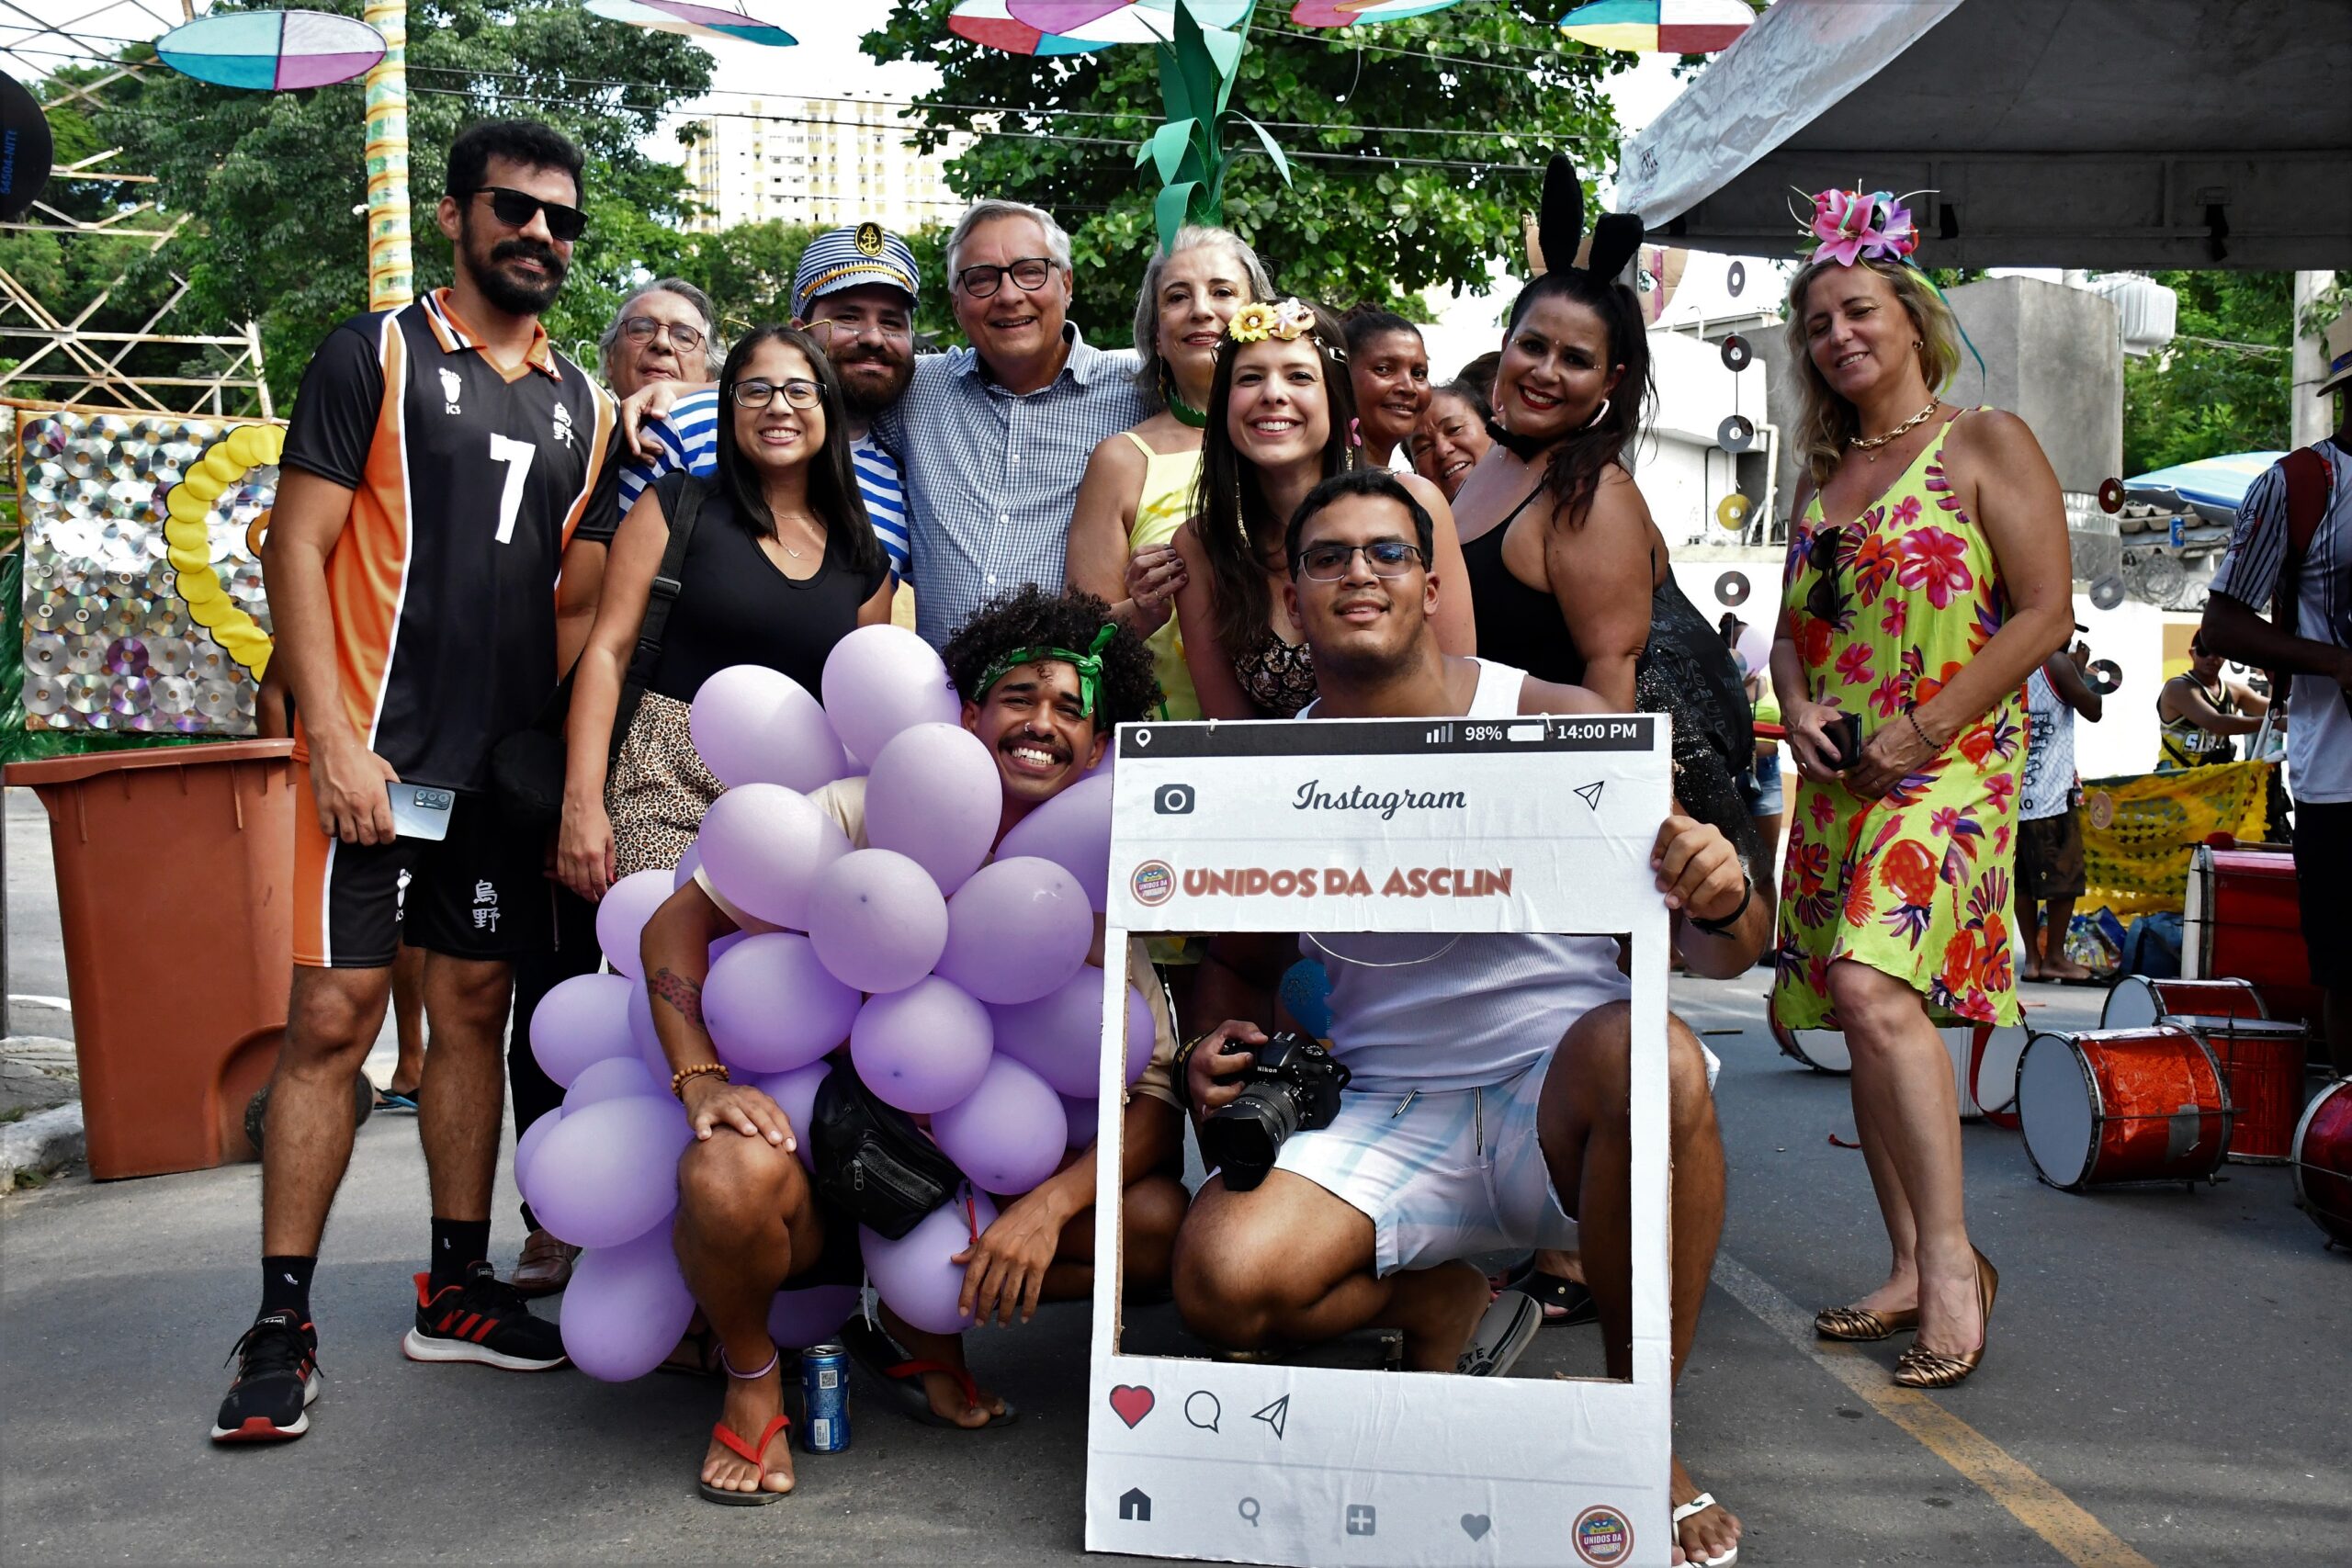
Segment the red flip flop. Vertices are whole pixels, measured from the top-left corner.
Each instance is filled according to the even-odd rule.
[[[723,1506],[755,1506],[776,1503],[791,1494],[765,1489],[764,1482],[770,1472],[763,1461],[767,1450],[779,1433],[790,1430],[792,1424],[788,1416],[780,1413],[768,1422],[755,1446],[748,1444],[722,1421],[714,1424],[713,1438],[756,1469],[761,1483],[753,1491],[744,1492],[718,1488],[707,1482],[697,1482],[704,1500]]]

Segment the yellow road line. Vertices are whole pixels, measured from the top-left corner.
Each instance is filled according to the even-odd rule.
[[[1726,1255],[1718,1255],[1712,1279],[1761,1321],[1791,1342],[1878,1413],[1905,1431],[1990,1497],[2077,1568],[2156,1568],[2052,1484],[1919,1390],[1894,1386],[1885,1369],[1852,1346],[1819,1341],[1813,1335],[1812,1317],[1774,1287]]]

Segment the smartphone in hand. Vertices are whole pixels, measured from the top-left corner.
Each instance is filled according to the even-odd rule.
[[[1861,760],[1862,747],[1860,715],[1852,712],[1839,712],[1823,727],[1833,753],[1830,764],[1833,771],[1839,773],[1849,771]]]
[[[446,839],[455,801],[453,791],[394,781],[387,784],[395,831],[398,836],[436,841]]]

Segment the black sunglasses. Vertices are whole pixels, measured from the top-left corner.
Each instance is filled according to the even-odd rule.
[[[575,242],[586,227],[587,216],[580,208],[543,200],[521,190],[500,186],[481,186],[467,195],[489,195],[493,214],[501,223],[518,230],[527,226],[535,215],[544,212],[549,236],[559,243]]]
[[[1809,556],[1818,573],[1806,599],[1806,612],[1815,619],[1833,624],[1839,622],[1845,612],[1845,596],[1838,582],[1843,569],[1839,559],[1846,530],[1843,526],[1824,528],[1813,534]]]

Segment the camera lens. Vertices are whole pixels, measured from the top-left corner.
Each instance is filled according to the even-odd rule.
[[[1273,1164],[1281,1145],[1299,1127],[1301,1109],[1296,1092],[1289,1084],[1252,1084],[1234,1101],[1211,1115],[1202,1126],[1203,1160],[1221,1171],[1229,1190],[1250,1190],[1260,1185]]]

